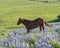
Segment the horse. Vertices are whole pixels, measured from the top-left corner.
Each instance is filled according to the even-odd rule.
[[[35,28],[39,26],[41,32],[43,30],[44,32],[44,24],[50,27],[52,26],[48,24],[47,23],[47,22],[41,18],[38,18],[34,20],[30,20],[24,19],[19,18],[17,24],[18,25],[22,23],[26,28],[27,29],[27,33],[29,33],[29,30]]]

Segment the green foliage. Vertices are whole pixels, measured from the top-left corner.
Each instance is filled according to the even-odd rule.
[[[31,1],[35,1],[47,3],[50,2],[51,3],[52,2],[56,2],[60,0],[29,0]]]
[[[35,48],[36,46],[35,47],[36,40],[34,39],[28,39],[30,40],[25,40],[25,42],[29,43],[29,48]]]
[[[35,40],[34,39],[31,39],[30,38],[29,43],[34,44],[35,44]]]
[[[59,33],[58,37],[59,37],[60,40],[60,27],[59,29],[58,27],[55,31]]]
[[[50,43],[53,47],[54,48],[60,48],[60,44],[54,40],[52,41],[50,41]]]
[[[55,31],[59,33],[60,33],[60,28],[57,28]]]
[[[60,0],[57,0],[59,1],[60,1]]]
[[[51,29],[50,28],[49,32],[53,32],[55,30]]]

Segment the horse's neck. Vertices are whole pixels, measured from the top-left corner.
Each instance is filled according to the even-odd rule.
[[[25,21],[22,21],[22,24],[26,25],[27,24],[27,20],[23,20]]]

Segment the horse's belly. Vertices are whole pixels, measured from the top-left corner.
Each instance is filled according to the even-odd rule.
[[[32,29],[38,27],[38,25],[32,25],[28,28]]]

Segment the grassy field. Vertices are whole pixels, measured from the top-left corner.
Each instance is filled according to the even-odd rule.
[[[60,13],[60,2],[51,2],[47,3],[34,1],[20,0],[0,0],[0,34],[3,32],[8,32],[14,29],[17,29],[23,26],[22,24],[19,26],[17,26],[17,21],[19,17],[21,18],[30,19],[28,20],[33,20],[39,17],[40,17],[48,21],[52,20],[57,19],[57,17]]]

